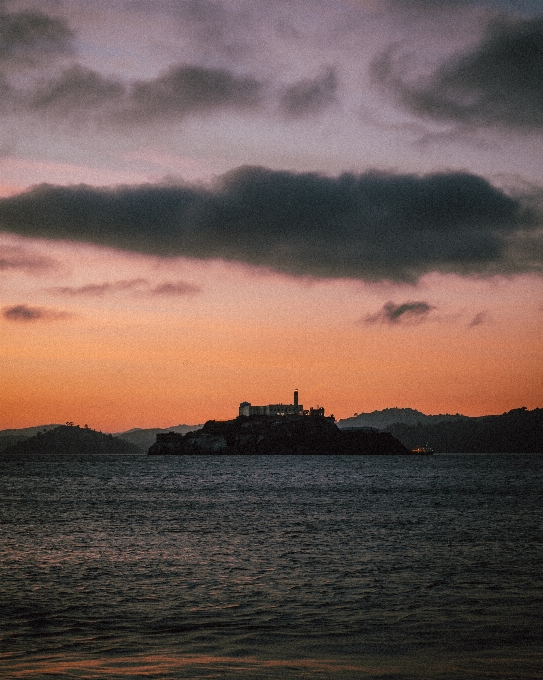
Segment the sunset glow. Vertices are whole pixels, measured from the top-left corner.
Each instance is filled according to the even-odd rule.
[[[305,406],[321,405],[338,418],[389,407],[412,407],[427,413],[495,414],[517,407],[543,407],[543,323],[542,116],[535,90],[542,85],[527,79],[523,91],[510,92],[523,63],[493,63],[487,84],[476,79],[489,58],[529,37],[543,44],[539,3],[526,2],[521,14],[514,3],[436,3],[428,12],[421,3],[308,0],[301,3],[218,3],[197,11],[186,3],[84,3],[74,0],[59,4],[24,1],[2,3],[0,21],[21,27],[0,52],[0,70],[6,86],[0,149],[0,430],[71,421],[109,432],[235,417],[240,402],[288,402],[296,387]],[[35,19],[36,33],[24,35],[27,18]]]

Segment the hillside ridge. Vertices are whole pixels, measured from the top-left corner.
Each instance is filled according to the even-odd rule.
[[[68,454],[72,455],[85,454],[141,454],[141,449],[130,443],[109,434],[104,434],[86,427],[81,428],[79,425],[67,424],[45,431],[39,432],[34,436],[14,443],[3,450],[1,455],[42,454]]]
[[[408,425],[416,425],[420,423],[424,425],[445,421],[459,421],[471,418],[460,414],[449,414],[427,415],[415,409],[392,407],[365,413],[356,413],[351,417],[339,420],[337,424],[339,428],[354,427],[373,427],[379,429],[383,429],[397,423],[402,423]]]

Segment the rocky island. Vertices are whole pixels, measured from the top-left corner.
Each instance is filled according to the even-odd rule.
[[[241,415],[234,419],[226,421],[209,420],[200,430],[183,434],[173,432],[157,434],[157,442],[150,447],[148,455],[387,455],[414,455],[391,434],[370,429],[339,430],[332,417],[320,415],[304,415],[288,414],[283,415]]]
[[[325,416],[325,409],[321,407],[306,409],[298,402],[298,391],[294,390],[293,404],[279,403],[257,406],[245,401],[240,404],[238,417],[225,421],[209,420],[200,430],[181,434],[171,432],[157,434],[157,440],[148,451],[149,455],[357,455],[363,454],[376,455],[394,454],[399,455],[414,455],[390,434],[377,431],[371,428],[340,430],[335,423],[334,416]]]

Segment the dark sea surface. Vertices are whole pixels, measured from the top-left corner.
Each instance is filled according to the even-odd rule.
[[[79,456],[0,457],[0,678],[247,678],[400,679],[543,678],[543,456],[533,455],[467,455],[332,457],[214,457]]]

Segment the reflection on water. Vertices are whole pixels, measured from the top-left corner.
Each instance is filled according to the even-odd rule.
[[[235,677],[258,678],[541,678],[543,587],[541,580],[543,521],[542,499],[543,459],[538,456],[456,456],[410,458],[392,457],[78,457],[2,458],[0,464],[1,569],[0,574],[2,656],[0,670],[6,677],[165,678]]]
[[[414,659],[409,657],[398,659],[393,663],[374,659],[365,664],[360,663],[351,664],[338,661],[320,659],[270,660],[213,656],[176,656],[163,654],[101,659],[88,658],[42,657],[32,660],[8,662],[4,667],[10,678],[37,678],[45,676],[64,677],[107,678],[113,680],[125,680],[129,678],[289,678],[333,678],[337,680],[347,680],[379,678],[385,679],[445,678],[457,680],[484,678],[541,678],[541,658],[539,654],[527,655],[518,655],[513,659],[507,657],[434,659]]]

